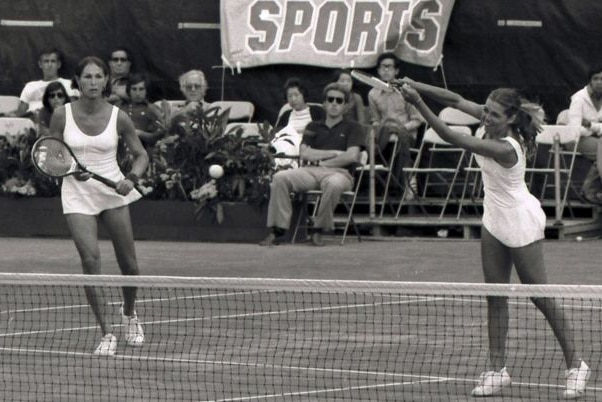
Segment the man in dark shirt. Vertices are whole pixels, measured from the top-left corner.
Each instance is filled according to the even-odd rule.
[[[322,190],[322,195],[314,222],[314,228],[311,238],[313,245],[323,246],[322,231],[334,230],[334,210],[340,199],[341,194],[352,189],[353,179],[350,170],[359,162],[360,152],[365,146],[364,128],[355,122],[344,120],[343,116],[350,95],[339,83],[332,83],[323,88],[325,116],[324,120],[309,123],[306,128],[300,148],[300,159],[305,162],[305,166],[295,169],[279,171],[274,175],[271,185],[271,194],[268,209],[267,226],[273,230],[260,244],[266,246],[275,245],[277,237],[283,235],[289,227],[292,213],[291,192],[302,193],[311,190]]]

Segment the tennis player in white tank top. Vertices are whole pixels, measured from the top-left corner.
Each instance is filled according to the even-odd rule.
[[[128,204],[141,197],[134,188],[138,178],[147,170],[148,156],[136,134],[134,126],[128,115],[105,101],[104,95],[110,93],[108,67],[100,58],[86,57],[79,62],[74,80],[81,93],[80,99],[55,111],[50,122],[50,135],[65,140],[74,151],[78,159],[91,170],[117,182],[117,189],[112,189],[95,180],[90,180],[90,175],[86,173],[64,179],[62,187],[62,201],[66,220],[80,257],[84,274],[101,274],[101,267],[98,240],[98,221],[106,227],[113,244],[120,270],[125,275],[139,275],[130,215]],[[99,289],[86,287],[86,296],[102,332],[102,338],[94,353],[98,355],[112,355],[116,353],[117,340],[105,311],[107,306]],[[121,320],[126,344],[140,347],[144,342],[144,333],[135,311],[136,287],[123,288],[123,304],[121,308]],[[117,140],[121,137],[134,157],[131,171],[126,175],[119,171],[116,158]]]
[[[542,240],[544,236],[545,216],[537,199],[530,194],[524,181],[525,163],[525,154],[534,147],[536,134],[541,130],[543,111],[540,106],[526,101],[516,90],[504,88],[495,90],[489,95],[485,105],[474,103],[453,92],[404,78],[401,91],[406,101],[414,104],[430,126],[446,141],[476,154],[478,162],[482,168],[485,196],[481,245],[482,263],[485,281],[489,283],[509,283],[513,264],[521,281],[528,284],[547,284],[547,276],[544,261]],[[488,297],[488,321],[490,370],[482,373],[476,386],[472,391],[473,396],[488,396],[496,394],[512,382],[506,366],[506,341],[509,323],[507,297]],[[563,307],[553,298],[532,298],[533,302],[544,315],[552,328],[562,349],[567,367],[566,376],[566,386],[562,394],[567,399],[578,398],[584,394],[590,370],[586,363],[578,358],[575,350],[572,325],[566,316]],[[421,93],[447,106],[456,108],[480,119],[482,123],[483,137],[463,135],[453,131],[434,114],[421,98]]]

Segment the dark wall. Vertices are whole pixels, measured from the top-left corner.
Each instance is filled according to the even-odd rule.
[[[66,64],[62,76],[69,76],[80,57],[95,54],[106,59],[114,46],[125,45],[133,50],[136,64],[135,69],[149,74],[155,85],[154,98],[180,98],[176,77],[187,69],[200,68],[206,73],[210,86],[208,101],[221,98],[222,70],[213,67],[222,64],[219,29],[189,30],[176,29],[179,22],[219,23],[219,0],[24,0],[20,1],[0,1],[0,19],[54,20],[56,25],[51,28],[21,28],[0,26],[0,93],[18,95],[24,83],[41,76],[36,62],[40,50],[49,46],[59,47],[65,54]],[[484,101],[490,90],[500,86],[515,86],[542,103],[551,119],[562,109],[567,107],[570,95],[586,84],[588,68],[600,62],[598,41],[602,36],[602,24],[598,24],[602,11],[602,1],[595,0],[456,0],[444,46],[444,71],[449,88],[477,101]],[[332,69],[300,65],[273,65],[242,70],[242,75],[225,70],[224,91],[226,99],[249,99],[257,106],[256,118],[273,120],[284,100],[281,86],[290,75],[304,78],[310,90],[310,101],[319,101],[321,88],[331,79]],[[441,70],[405,64],[403,74],[439,85],[443,85]],[[542,20],[542,27],[534,28],[500,26],[499,20]],[[364,96],[368,89],[358,85],[358,89]]]

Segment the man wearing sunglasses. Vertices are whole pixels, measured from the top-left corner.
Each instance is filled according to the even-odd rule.
[[[358,123],[343,119],[344,114],[350,95],[343,86],[337,83],[330,83],[323,90],[324,99],[325,119],[308,123],[301,143],[299,156],[304,165],[300,168],[279,171],[272,177],[271,192],[268,209],[267,226],[271,228],[271,232],[259,245],[270,246],[277,244],[278,238],[284,235],[289,228],[292,212],[291,192],[302,193],[312,190],[321,190],[322,194],[314,221],[311,241],[313,245],[323,246],[322,232],[334,230],[334,210],[340,199],[342,193],[352,189],[353,179],[350,170],[359,162],[360,152],[365,146],[364,130]]]
[[[108,64],[110,69],[111,83],[111,93],[107,98],[108,102],[119,105],[119,104],[128,100],[129,98],[127,92],[127,84],[131,71],[132,67],[131,52],[124,47],[116,47],[111,53]]]
[[[61,83],[67,91],[70,98],[79,98],[79,92],[71,87],[71,80],[59,77],[58,73],[62,65],[62,56],[60,51],[56,49],[48,49],[42,51],[38,61],[38,65],[42,72],[42,79],[27,82],[20,95],[20,102],[18,107],[15,111],[8,113],[9,116],[22,117],[34,116],[43,106],[42,99],[46,88],[49,83],[57,81]]]

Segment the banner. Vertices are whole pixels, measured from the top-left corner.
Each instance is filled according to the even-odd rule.
[[[373,67],[379,54],[392,51],[403,61],[433,68],[439,63],[448,22],[455,0],[246,0],[221,0],[221,42],[224,61],[238,67],[249,67],[272,64],[302,64],[329,67]]]

